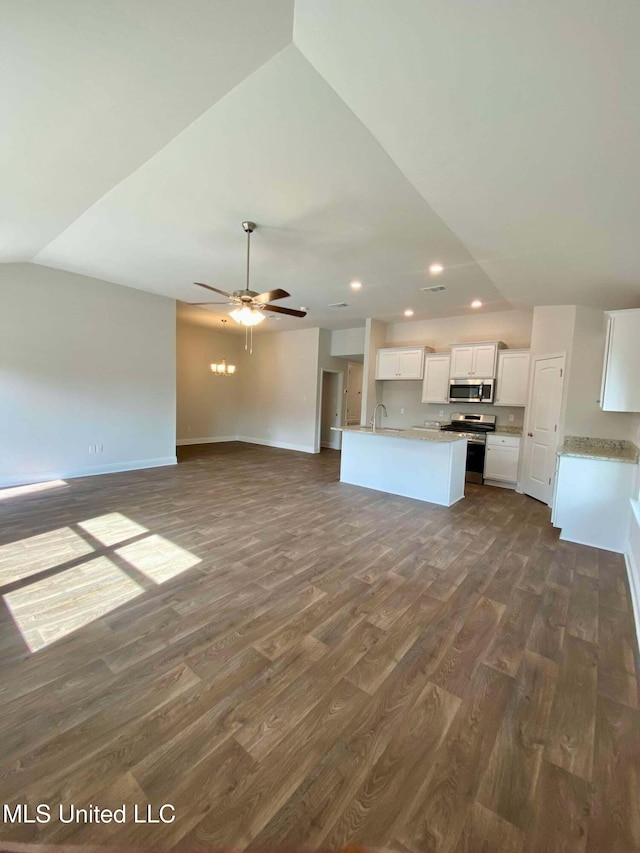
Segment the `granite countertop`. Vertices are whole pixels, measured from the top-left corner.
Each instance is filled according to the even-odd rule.
[[[499,435],[503,435],[522,436],[522,432],[523,430],[522,426],[498,425],[495,430],[495,434]]]
[[[572,436],[567,436],[562,446],[558,452],[558,456],[567,456],[638,464],[640,460],[640,451],[636,445],[629,441]]]
[[[458,441],[466,440],[466,438],[452,432],[442,432],[437,429],[423,428],[396,429],[392,428],[387,428],[377,429],[374,433],[371,427],[359,426],[349,426],[347,427],[331,427],[332,430],[347,432],[358,432],[370,435],[389,437],[444,443],[452,443]]]

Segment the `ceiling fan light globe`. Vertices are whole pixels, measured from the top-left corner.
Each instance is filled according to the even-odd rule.
[[[239,324],[247,326],[253,326],[258,324],[264,320],[264,316],[260,311],[245,305],[244,306],[237,308],[230,312],[230,316]]]

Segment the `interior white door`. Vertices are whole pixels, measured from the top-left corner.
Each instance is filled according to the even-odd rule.
[[[526,433],[524,437],[525,444],[522,488],[524,493],[548,504],[552,502],[556,464],[556,455],[559,435],[558,430],[561,410],[565,360],[564,356],[535,359]]]

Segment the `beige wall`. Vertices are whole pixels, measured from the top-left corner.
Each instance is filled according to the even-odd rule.
[[[317,400],[317,426],[314,446],[317,453],[322,441],[327,441],[327,437],[322,437],[321,415],[322,403],[322,370],[340,373],[343,377],[341,385],[342,390],[346,387],[346,375],[349,362],[343,358],[332,356],[333,342],[333,334],[327,329],[318,329],[318,377]],[[343,399],[338,402],[341,413],[341,421],[344,422],[344,410],[345,400]],[[339,440],[333,440],[340,437],[330,436],[329,441],[333,447],[341,445]]]
[[[376,360],[377,349],[386,346],[387,336],[387,324],[373,319],[367,319],[365,329],[365,346],[364,353],[362,399],[361,424],[368,424],[374,412],[376,404],[382,401],[383,383],[375,380]]]
[[[0,264],[0,484],[6,485],[173,463],[175,459],[175,301],[83,276],[31,264]],[[90,453],[89,446],[102,445],[102,452]]]
[[[518,311],[502,311],[387,325],[385,346],[418,344],[431,347],[434,351],[449,351],[451,344],[469,341],[496,340],[503,341],[510,349],[529,348],[533,316],[530,312]],[[379,401],[384,402],[388,412],[388,420],[384,422],[390,426],[406,427],[421,424],[426,420],[450,420],[452,414],[468,410],[461,404],[426,404],[421,402],[422,383],[418,381],[388,381],[380,384]],[[473,412],[496,415],[498,425],[523,426],[524,408],[497,407],[473,404]]]
[[[634,415],[627,413],[603,412],[599,405],[606,327],[603,311],[579,306],[541,306],[534,309],[531,347],[532,358],[566,352],[567,358],[560,427],[561,435],[573,435],[597,438],[633,439],[636,431]]]
[[[606,333],[606,319],[602,311],[579,306],[576,309],[572,352],[568,376],[568,392],[564,433],[570,435],[620,439],[631,438],[634,417],[631,413],[603,412],[599,405]]]
[[[254,338],[253,355],[247,355],[239,362],[242,396],[237,434],[243,440],[313,453],[316,447],[319,382],[319,328],[299,330],[258,334]]]
[[[200,326],[179,321],[177,325],[177,438],[179,444],[196,443],[232,439],[237,435],[239,414],[242,398],[242,362],[244,358],[244,337],[216,327]],[[211,363],[220,361],[224,358],[230,364],[236,364],[237,373],[229,377],[214,376],[209,368]]]
[[[497,312],[477,313],[461,316],[392,324],[387,325],[386,346],[416,344],[430,346],[436,351],[448,351],[452,343],[501,340],[510,348],[527,348],[531,342],[532,323],[533,317],[531,312],[513,310]]]

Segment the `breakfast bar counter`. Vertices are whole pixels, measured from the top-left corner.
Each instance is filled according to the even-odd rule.
[[[357,426],[342,428],[342,443],[340,481],[377,490],[446,506],[450,506],[464,497],[467,440],[458,434],[424,429],[377,429]]]

